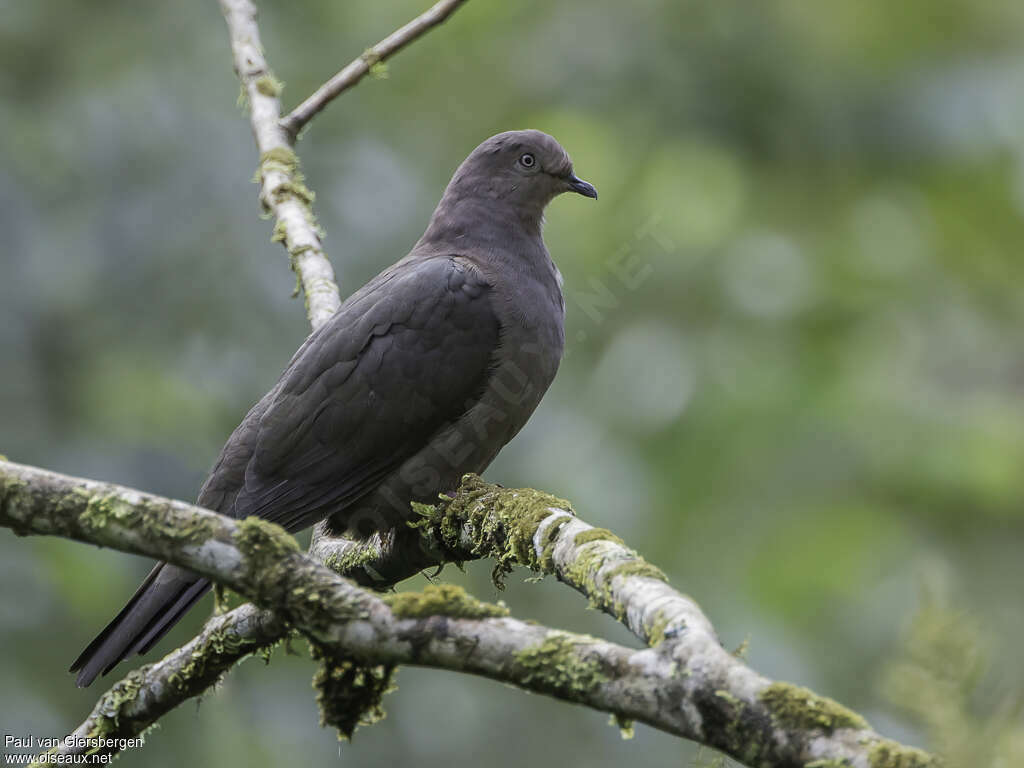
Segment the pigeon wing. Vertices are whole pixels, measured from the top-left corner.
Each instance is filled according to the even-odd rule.
[[[427,444],[435,433],[461,416],[487,385],[500,330],[488,284],[470,263],[451,255],[403,261],[348,300],[324,327],[313,333],[292,359],[276,386],[253,408],[226,444],[220,458],[200,494],[200,503],[239,517],[256,515],[296,532],[335,512],[375,488],[380,481]]]

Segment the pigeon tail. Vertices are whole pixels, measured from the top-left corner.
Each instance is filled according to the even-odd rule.
[[[98,675],[105,675],[124,659],[134,653],[145,653],[167,632],[171,629],[190,607],[208,591],[211,582],[186,570],[159,562],[146,578],[126,605],[86,648],[72,664],[69,671],[78,673],[75,684],[79,687],[88,687]]]

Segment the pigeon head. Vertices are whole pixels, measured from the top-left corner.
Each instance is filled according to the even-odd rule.
[[[540,223],[544,209],[553,198],[565,192],[573,192],[596,199],[597,191],[592,185],[576,177],[569,155],[554,138],[536,129],[500,133],[481,143],[458,168],[449,184],[438,208],[439,212],[466,203],[482,203],[495,212],[509,212],[529,223]]]

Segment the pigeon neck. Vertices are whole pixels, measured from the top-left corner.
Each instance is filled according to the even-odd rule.
[[[532,210],[500,198],[463,195],[449,188],[437,207],[421,240],[422,243],[443,244],[463,247],[470,244],[494,248],[524,238],[541,243],[542,209]]]

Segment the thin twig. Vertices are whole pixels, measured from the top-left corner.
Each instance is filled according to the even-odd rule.
[[[326,82],[279,122],[293,140],[305,125],[341,93],[357,84],[376,65],[383,62],[434,27],[448,19],[466,0],[441,0],[429,9],[367,50]]]

